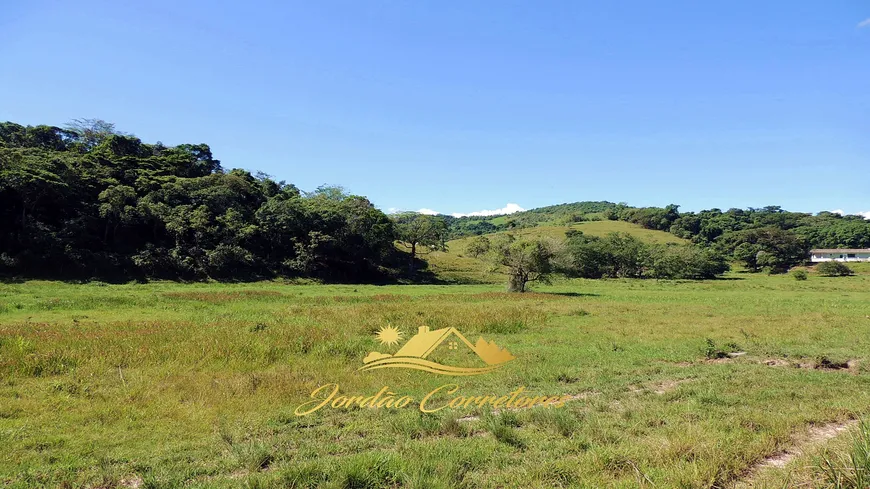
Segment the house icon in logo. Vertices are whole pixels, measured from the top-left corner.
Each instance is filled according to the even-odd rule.
[[[420,370],[445,375],[476,375],[491,371],[501,366],[505,363],[516,358],[510,352],[492,342],[487,341],[480,336],[474,345],[455,328],[451,327],[436,330],[432,330],[427,326],[420,326],[417,334],[412,337],[393,355],[376,352],[370,352],[363,360],[364,366],[357,370],[371,370],[385,368],[404,368]],[[464,345],[485,363],[486,367],[461,367],[441,364],[427,359],[429,355],[445,342],[448,349],[455,350]]]

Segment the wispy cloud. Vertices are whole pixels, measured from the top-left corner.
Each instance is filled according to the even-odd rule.
[[[469,213],[452,213],[451,215],[454,217],[483,216],[488,216],[508,214],[525,211],[525,209],[515,203],[507,203],[505,207],[499,209],[474,211]]]
[[[870,18],[868,18],[859,23],[857,27],[859,28],[870,27]]]
[[[422,208],[417,211],[417,213],[421,214],[430,215],[435,215],[440,214],[439,212],[431,209],[426,208]]]

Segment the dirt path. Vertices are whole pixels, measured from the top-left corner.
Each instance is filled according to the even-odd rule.
[[[781,469],[798,457],[821,446],[828,441],[847,431],[858,424],[857,419],[844,422],[831,423],[819,426],[814,426],[805,432],[795,436],[792,445],[784,451],[777,453],[758,462],[747,471],[746,476],[738,480],[731,487],[735,489],[744,489],[756,487],[756,482],[766,471]]]

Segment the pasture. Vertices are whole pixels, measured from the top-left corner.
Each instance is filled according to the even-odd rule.
[[[865,267],[854,277],[795,280],[790,276],[735,273],[716,281],[565,280],[534,288],[534,293],[506,295],[501,284],[403,286],[154,283],[121,285],[28,282],[0,284],[0,484],[10,487],[619,487],[697,488],[730,487],[753,475],[756,463],[793,445],[796,435],[817,426],[857,419],[870,413],[870,271]],[[374,334],[389,324],[409,335],[421,327],[455,327],[472,340],[481,336],[509,349],[517,358],[488,374],[459,378],[401,369],[358,371],[367,352],[382,349]],[[418,399],[442,384],[456,383],[462,395],[502,394],[523,386],[529,393],[572,396],[565,406],[493,411],[472,406],[423,414],[413,405],[399,409],[324,409],[303,418],[293,412],[319,386],[330,383],[351,395],[373,393],[385,386]]]

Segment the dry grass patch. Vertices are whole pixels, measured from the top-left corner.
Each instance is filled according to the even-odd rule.
[[[245,300],[253,298],[276,297],[280,297],[284,295],[278,291],[268,290],[239,290],[235,291],[180,291],[163,293],[164,297],[175,299],[191,300],[211,303],[215,304],[236,301]]]

